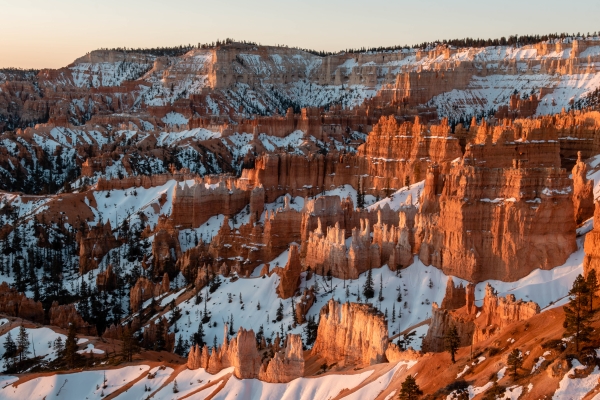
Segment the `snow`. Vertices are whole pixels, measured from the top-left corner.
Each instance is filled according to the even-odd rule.
[[[67,399],[101,399],[103,392],[107,396],[144,374],[150,369],[146,364],[139,366],[132,366],[116,369],[87,371],[68,374],[61,374],[39,377],[20,384],[16,387],[8,386],[0,390],[0,396],[3,400],[42,399],[58,398]],[[106,373],[106,388],[102,388],[104,377]]]
[[[174,372],[173,368],[167,367],[163,368],[159,367],[153,367],[148,373],[145,378],[143,378],[133,384],[131,388],[115,397],[116,400],[135,400],[144,399],[159,389]],[[147,388],[151,389],[148,391],[144,390]]]
[[[401,361],[389,371],[378,378],[374,381],[364,386],[358,390],[345,397],[346,400],[373,400],[384,390],[388,387],[397,371],[398,371],[404,366],[407,371],[418,362],[416,361]]]
[[[504,367],[499,370],[497,374],[497,376],[498,380],[501,380],[505,375],[507,368],[505,365]]]
[[[290,147],[295,150],[303,143],[305,134],[302,130],[297,130],[282,138],[272,136],[262,133],[258,135],[259,139],[262,143],[266,150],[270,152],[275,151],[276,148],[286,148]]]
[[[368,371],[359,374],[351,375],[337,375],[333,374],[315,378],[302,378],[296,379],[288,383],[267,383],[254,379],[240,380],[232,376],[228,381],[224,388],[213,397],[214,400],[326,400],[336,397],[343,389],[351,389],[359,385],[373,373],[373,371]]]
[[[166,116],[161,119],[165,124],[170,126],[177,125],[182,125],[187,124],[189,120],[186,117],[179,113],[175,112],[169,112]]]
[[[405,204],[409,194],[412,198],[412,204],[417,205],[419,204],[420,196],[423,190],[425,180],[411,185],[408,187],[404,187],[397,191],[389,197],[386,198],[368,207],[367,208],[371,211],[377,210],[379,208],[383,208],[387,204],[392,210],[397,211]]]
[[[544,356],[540,356],[537,361],[532,368],[531,373],[532,374],[537,371],[545,360],[545,358]]]
[[[536,302],[543,310],[555,302],[566,297],[576,277],[583,272],[583,261],[584,255],[583,242],[585,237],[581,237],[577,239],[578,250],[572,253],[564,264],[549,270],[536,269],[527,276],[515,282],[505,282],[494,280],[490,280],[482,282],[476,285],[476,305],[481,306],[485,291],[485,287],[488,283],[497,290],[499,296],[505,296],[508,294],[514,294],[517,299],[530,300]]]
[[[514,385],[509,387],[508,387],[505,392],[503,397],[499,398],[502,399],[515,400],[519,399],[519,398],[523,392],[523,386]]]
[[[214,375],[210,374],[201,368],[194,370],[185,369],[178,374],[172,382],[161,388],[158,392],[154,394],[153,399],[160,400],[170,400],[181,399],[188,396],[191,398],[205,398],[217,390],[218,385],[214,385],[197,393],[198,390],[209,383],[217,380],[233,372],[234,368],[230,367],[222,370],[218,373]],[[175,379],[177,382],[179,393],[173,394],[173,388]]]
[[[459,373],[457,375],[456,379],[458,379],[462,377],[469,369],[470,367],[467,365],[465,365],[464,369]]]
[[[586,368],[577,359],[573,359],[572,364],[573,366],[569,372],[565,374],[559,383],[559,387],[552,398],[556,400],[578,399],[582,398],[589,392],[597,386],[600,376],[600,367],[595,366],[592,372],[587,376],[580,379],[572,378],[577,370],[581,370]],[[595,399],[600,395],[596,395]]]
[[[57,356],[56,352],[53,348],[53,341],[60,337],[64,344],[67,336],[55,332],[49,328],[43,327],[41,328],[26,328],[26,331],[29,337],[30,344],[28,357],[32,359],[35,350],[35,356],[42,356],[46,358],[46,360],[54,360]],[[20,327],[16,327],[0,336],[0,343],[3,345],[9,332],[16,343]],[[0,346],[0,357],[3,356],[5,351],[4,346]]]
[[[95,348],[93,344],[88,344],[85,349],[77,351],[78,354],[102,354],[106,353],[102,350],[98,349]]]
[[[166,145],[168,146],[172,146],[176,144],[181,145],[181,142],[187,139],[195,141],[203,141],[222,137],[220,132],[214,132],[207,129],[201,128],[195,128],[190,130],[185,130],[177,132],[161,132],[157,140],[157,145],[162,146]]]
[[[263,278],[254,277],[238,279],[234,282],[225,278],[219,289],[209,295],[207,308],[212,314],[211,322],[218,322],[216,327],[211,324],[204,324],[205,339],[210,345],[216,335],[218,344],[223,343],[223,323],[233,315],[235,333],[241,327],[257,332],[262,324],[267,337],[273,337],[283,326],[285,333],[303,333],[303,326],[288,329],[292,324],[292,299],[282,300],[277,296],[276,288],[279,283],[279,276],[274,274]],[[405,330],[428,319],[431,314],[431,303],[436,302],[440,305],[444,296],[448,277],[436,268],[424,266],[416,257],[415,262],[407,268],[401,271],[401,276],[396,276],[396,272],[390,271],[387,265],[372,271],[376,295],[370,302],[382,312],[388,311],[388,327],[391,335]],[[319,294],[307,315],[318,317],[320,309],[332,298],[342,301],[356,301],[366,278],[365,272],[357,280],[346,280],[345,284],[349,286],[350,296],[346,297],[343,279],[332,278],[330,282],[325,278],[315,274],[308,282],[303,272],[300,286],[301,292],[303,288],[318,284]],[[204,303],[196,305],[194,297],[178,305],[182,312],[182,318],[176,323],[179,331],[176,335],[183,335],[184,341],[197,331],[204,308]],[[274,322],[277,309],[281,300],[284,307],[284,319],[280,322]],[[384,300],[380,303],[378,299],[380,280],[382,280]],[[418,336],[425,334],[428,326],[420,326],[416,331]],[[402,291],[402,303],[396,302],[398,286]],[[412,348],[419,348],[421,339],[416,336]],[[285,265],[286,257],[279,255],[280,265]],[[393,324],[391,314],[394,307],[397,315]],[[242,294],[244,310],[239,300],[240,293]],[[232,294],[232,303],[228,302],[228,293]],[[170,317],[171,310],[165,314],[166,319]],[[201,294],[206,298],[206,289]],[[430,279],[434,287],[429,288]],[[257,310],[258,301],[262,309]],[[365,300],[360,292],[361,300]]]

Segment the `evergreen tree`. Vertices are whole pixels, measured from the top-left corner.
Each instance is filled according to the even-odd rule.
[[[205,333],[204,332],[203,323],[200,323],[197,332],[193,334],[193,339],[194,343],[201,347],[202,347],[206,344],[204,340]]]
[[[264,336],[264,328],[262,324],[261,324],[258,331],[256,335],[257,345],[258,345],[258,349],[261,350],[261,346],[262,340]]]
[[[592,269],[588,274],[586,281],[586,283],[588,287],[590,295],[590,312],[593,312],[593,300],[597,292],[600,287],[595,269]]]
[[[156,322],[156,337],[155,342],[153,348],[155,351],[159,351],[164,350],[166,344],[165,339],[165,331],[162,318]]]
[[[184,346],[184,341],[183,343],[182,335],[179,335],[176,344],[174,351],[174,353],[180,355],[180,356],[184,356],[186,349]]]
[[[318,327],[318,325],[315,320],[314,316],[310,317],[308,317],[307,322],[307,323],[304,329],[304,333],[306,338],[306,345],[311,347],[314,343],[316,339]]]
[[[380,286],[379,290],[378,301],[381,302],[384,300],[383,293],[382,275],[380,275]]]
[[[13,364],[14,364],[14,359],[17,354],[17,346],[13,340],[10,331],[9,331],[6,337],[4,344],[4,349],[5,349],[3,357],[5,360],[5,366],[8,367]]]
[[[518,349],[514,349],[509,355],[507,360],[507,364],[510,369],[510,373],[513,378],[514,378],[518,375],[518,371],[521,366],[522,366],[523,362],[523,358],[521,353]]]
[[[69,368],[74,368],[78,356],[77,351],[78,348],[77,343],[76,330],[74,325],[70,324],[69,326],[67,338],[65,342],[64,350],[62,356],[64,360]]]
[[[373,285],[372,272],[371,268],[369,268],[366,279],[365,283],[363,286],[363,294],[366,300],[368,300],[374,297],[374,289]]]
[[[291,311],[292,315],[293,325],[295,328],[298,324],[298,319],[296,313],[296,309],[294,297],[292,297],[292,303],[291,307],[292,309]]]
[[[408,375],[402,384],[398,399],[403,400],[415,400],[419,398],[423,393],[417,384],[415,379],[412,375]]]
[[[17,353],[19,357],[19,363],[30,353],[29,349],[30,343],[28,334],[25,327],[21,324],[17,338],[16,345],[17,349]]]
[[[283,305],[280,299],[280,303],[277,309],[276,314],[276,321],[280,322],[283,318]]]
[[[592,330],[590,326],[589,299],[589,291],[587,284],[582,275],[578,275],[569,293],[570,301],[564,308],[565,316],[565,320],[563,324],[565,330],[564,337],[573,336],[575,341],[576,351],[579,352],[580,344],[588,341]]]
[[[234,321],[233,314],[230,314],[230,318],[229,325],[228,330],[229,328],[229,335],[232,336],[235,334],[234,327]]]
[[[395,303],[393,303],[392,314],[392,323],[395,323],[396,315]]]
[[[139,352],[139,346],[135,337],[134,337],[132,329],[130,327],[126,327],[123,332],[122,337],[122,354],[124,359],[130,363],[133,359],[133,355]]]
[[[444,344],[445,348],[450,354],[452,363],[455,363],[455,353],[457,352],[460,342],[460,338],[456,327],[453,323],[449,328],[444,337]]]

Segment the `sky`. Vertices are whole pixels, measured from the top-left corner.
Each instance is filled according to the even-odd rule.
[[[88,52],[100,48],[127,47],[154,47],[213,42],[219,39],[231,38],[272,45],[282,44],[319,50],[334,51],[351,48],[415,44],[427,41],[468,37],[477,38],[497,38],[514,34],[542,34],[558,32],[581,33],[600,31],[600,0],[581,0],[574,2],[563,0],[479,0],[368,0],[304,0],[300,1],[278,0],[168,0],[0,0],[0,67],[39,68],[59,68],[67,65]]]

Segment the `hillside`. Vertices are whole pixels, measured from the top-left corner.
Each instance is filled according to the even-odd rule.
[[[4,361],[0,398],[130,399],[396,399],[409,374],[429,399],[596,399],[599,388],[598,290],[593,277],[600,269],[600,228],[593,225],[600,214],[600,113],[596,108],[600,84],[600,37],[589,36],[478,48],[448,45],[330,54],[228,41],[219,45],[147,50],[95,50],[59,70],[0,70],[0,355]],[[591,327],[579,342],[567,320],[577,298]],[[516,376],[511,376],[508,358],[512,351],[523,359]],[[449,334],[456,342],[456,362],[452,364],[447,347]],[[580,298],[573,294],[578,282],[584,282]]]

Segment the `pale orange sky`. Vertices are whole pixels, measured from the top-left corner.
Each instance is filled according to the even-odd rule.
[[[55,68],[65,66],[88,51],[103,47],[151,47],[210,42],[228,37],[268,44],[279,44],[332,51],[349,48],[412,44],[433,40],[469,37],[494,38],[516,34],[544,34],[554,32],[586,32],[600,31],[600,1],[516,0],[495,1],[437,0],[405,1],[309,0],[292,2],[288,0],[256,0],[252,2],[237,0],[204,1],[174,0],[167,2],[152,0],[100,0],[0,0],[1,19],[0,26],[0,67]]]

